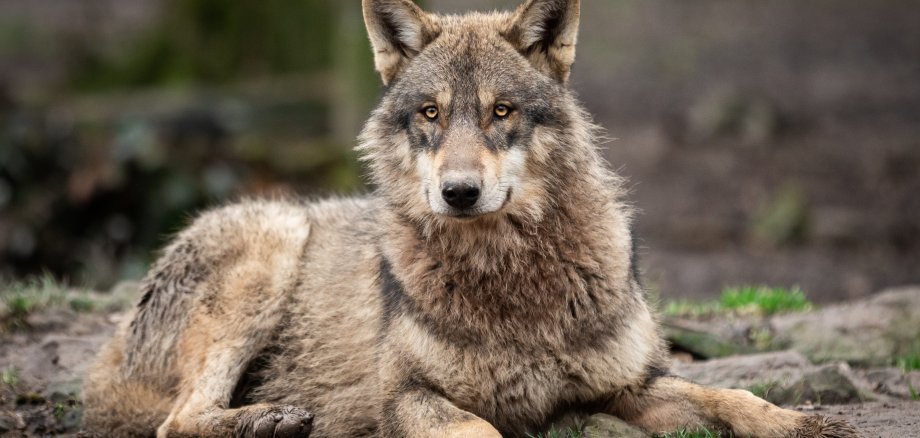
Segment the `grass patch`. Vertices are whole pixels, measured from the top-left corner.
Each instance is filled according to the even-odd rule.
[[[63,305],[66,301],[66,289],[50,276],[43,276],[38,278],[26,281],[19,281],[0,286],[0,298],[5,305],[5,311],[0,315],[0,319],[8,326],[19,326],[24,324],[27,316],[33,313],[50,307]]]
[[[561,429],[551,428],[550,430],[544,433],[540,433],[536,435],[527,434],[527,438],[582,438],[583,434],[581,430],[571,428]]]
[[[756,396],[763,399],[768,399],[771,391],[776,388],[779,387],[779,383],[774,381],[775,382],[767,382],[755,384],[747,389]]]
[[[898,358],[895,362],[896,366],[907,372],[916,370],[920,370],[920,352]]]
[[[683,429],[675,432],[664,434],[660,434],[652,435],[656,438],[719,438],[724,436],[720,433],[708,429],[703,427],[695,429]],[[732,436],[730,433],[728,437]]]
[[[762,286],[743,286],[739,287],[728,288],[723,291],[719,303],[725,308],[738,311],[749,310],[768,315],[784,312],[797,312],[810,310],[814,307],[802,291],[797,287],[790,289]]]
[[[920,394],[913,386],[909,381],[908,384],[908,388],[910,395],[911,400],[916,401],[920,401]]]
[[[790,312],[798,312],[811,310],[815,307],[807,298],[802,290],[797,287],[789,289],[780,287],[758,286],[726,287],[717,301],[701,302],[692,302],[683,300],[668,302],[663,310],[665,315],[699,317],[733,313],[767,315]]]
[[[4,304],[0,308],[0,325],[10,328],[18,328],[26,325],[26,318],[33,313],[52,308],[68,308],[76,312],[91,312],[97,307],[93,298],[85,291],[74,290],[60,283],[48,275],[29,280],[0,284],[0,301]]]
[[[13,366],[9,366],[0,373],[0,380],[4,384],[11,386],[14,386],[18,384],[20,380],[19,375],[19,370]]]
[[[721,308],[718,302],[695,302],[684,300],[668,301],[663,310],[665,315],[679,316],[700,317],[710,316],[722,313],[724,313],[724,309]]]

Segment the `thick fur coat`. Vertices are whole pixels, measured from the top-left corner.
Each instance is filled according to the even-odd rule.
[[[203,213],[169,245],[142,284],[142,296],[129,320],[102,353],[85,386],[86,427],[103,436],[200,436],[291,437],[295,436],[518,437],[537,432],[568,412],[608,412],[654,433],[702,425],[746,436],[779,437],[856,436],[847,425],[778,408],[744,391],[708,389],[667,375],[667,351],[639,282],[630,227],[632,214],[621,182],[598,155],[599,132],[565,84],[576,52],[579,0],[531,0],[512,12],[442,16],[426,13],[407,0],[364,0],[365,20],[386,91],[361,135],[359,148],[376,189],[372,197],[308,203],[288,200],[254,200]]]

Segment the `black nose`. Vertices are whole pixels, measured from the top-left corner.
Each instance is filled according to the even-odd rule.
[[[465,209],[474,205],[478,200],[480,196],[480,188],[478,184],[467,182],[446,182],[442,184],[442,198],[451,206],[458,209]]]

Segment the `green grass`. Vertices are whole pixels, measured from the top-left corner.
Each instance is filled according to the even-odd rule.
[[[756,396],[766,400],[772,390],[779,386],[779,382],[766,382],[755,384],[747,389]]]
[[[9,366],[0,373],[0,380],[4,384],[11,386],[14,386],[18,384],[20,380],[19,375],[19,370],[13,366]]]
[[[580,430],[570,428],[562,429],[551,428],[549,431],[535,435],[527,434],[527,438],[581,438],[584,436]]]
[[[920,401],[920,394],[913,386],[909,381],[908,384],[908,389],[910,394],[910,398],[914,401]]]
[[[653,436],[656,438],[719,438],[724,436],[718,432],[711,431],[705,428],[698,428],[696,429],[683,429],[675,432],[664,434],[657,434]],[[731,435],[727,436],[731,438]]]
[[[668,302],[663,310],[665,315],[698,317],[734,313],[747,314],[770,315],[780,313],[805,311],[813,309],[814,305],[809,301],[801,289],[797,287],[789,289],[780,287],[758,286],[726,287],[717,301],[701,302],[694,302],[682,300]]]
[[[916,370],[920,370],[920,351],[912,354],[898,358],[895,362],[896,366],[907,372]]]
[[[0,300],[4,304],[0,309],[0,325],[10,328],[17,328],[25,325],[26,318],[32,314],[50,308],[67,307],[76,312],[92,312],[97,305],[87,292],[74,290],[58,282],[50,276],[47,275],[28,280],[0,284]]]
[[[61,305],[66,301],[66,289],[49,276],[44,276],[31,280],[14,282],[0,286],[0,297],[6,306],[6,313],[3,317],[10,320],[21,320],[32,313],[49,307]]]
[[[768,315],[784,312],[793,312],[806,311],[813,308],[812,304],[798,287],[787,289],[778,287],[756,286],[743,286],[724,289],[719,301],[722,307],[738,311],[749,309]]]

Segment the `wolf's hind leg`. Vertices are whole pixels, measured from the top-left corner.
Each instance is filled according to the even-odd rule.
[[[211,437],[238,436],[248,438],[271,438],[306,437],[311,430],[313,416],[305,410],[290,406],[255,405],[232,409],[228,408],[235,388],[249,364],[265,346],[278,322],[277,316],[261,313],[230,318],[226,315],[216,318],[203,313],[194,315],[180,341],[178,350],[181,376],[180,390],[170,415],[158,430],[157,437]],[[271,303],[259,303],[271,308]],[[241,303],[248,306],[254,303]]]
[[[791,410],[783,409],[757,397],[748,391],[733,389],[722,389],[699,386],[676,377],[667,376],[654,379],[642,388],[620,394],[613,400],[612,413],[652,433],[667,433],[682,429],[691,429],[702,426],[731,433],[735,436],[773,438],[842,438],[859,437],[858,433],[848,423],[819,416],[810,416]]]
[[[220,221],[213,227],[219,235],[210,239],[209,244],[232,252],[230,257],[196,287],[196,301],[191,306],[187,322],[176,343],[176,366],[180,380],[174,404],[167,419],[158,429],[157,437],[219,437],[228,436],[282,438],[307,436],[312,428],[312,415],[301,408],[290,406],[255,405],[229,409],[234,390],[250,364],[271,342],[291,301],[291,295],[299,286],[302,255],[309,233],[308,221],[301,214],[269,205],[227,215],[238,220],[230,225]]]

